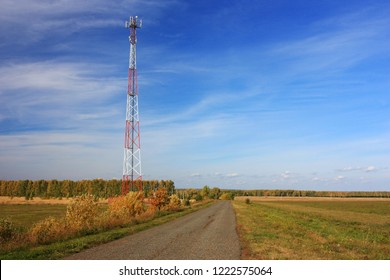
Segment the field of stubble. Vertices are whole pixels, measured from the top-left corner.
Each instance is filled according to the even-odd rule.
[[[251,203],[245,203],[245,197],[239,197],[233,203],[236,213],[238,231],[242,242],[242,258],[247,259],[301,259],[305,260],[318,259],[335,260],[339,259],[356,260],[368,260],[390,259],[390,199],[366,199],[296,198],[259,198],[249,197]]]

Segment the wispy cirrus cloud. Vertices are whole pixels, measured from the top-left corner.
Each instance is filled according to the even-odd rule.
[[[0,177],[1,180],[10,180],[16,178],[40,179],[45,178],[68,179],[71,177],[75,179],[92,178],[96,178],[98,173],[104,178],[120,177],[121,163],[118,159],[122,157],[122,149],[120,149],[120,134],[116,133],[109,134],[104,132],[79,129],[80,130],[62,130],[58,129],[57,131],[36,131],[24,132],[12,135],[6,134],[0,134],[0,168],[1,172]]]
[[[108,127],[107,120],[118,117],[118,113],[112,105],[117,103],[121,92],[125,85],[125,81],[114,77],[103,77],[90,66],[82,63],[65,63],[57,61],[44,61],[44,62],[4,65],[0,66],[0,101],[3,105],[0,115],[2,120],[21,124],[21,126],[16,125],[15,129],[21,128],[37,130],[50,128],[54,129],[63,128],[77,128],[86,124],[83,120],[102,119],[103,123],[95,122],[91,127],[103,126]],[[98,65],[94,68],[104,69],[107,75],[110,71],[108,66]]]
[[[356,171],[365,172],[373,172],[387,169],[387,167],[378,167],[370,165],[371,166],[361,167],[351,167],[351,166],[339,169],[337,169],[337,171],[342,172],[352,172]]]
[[[67,35],[85,28],[95,28],[111,26],[119,26],[123,25],[123,20],[127,18],[132,11],[136,11],[140,14],[149,14],[155,18],[163,11],[167,8],[180,4],[180,1],[173,0],[165,1],[146,1],[134,0],[106,1],[102,0],[80,1],[72,0],[66,1],[54,0],[56,1],[42,0],[21,0],[17,1],[3,0],[0,15],[0,20],[3,24],[0,27],[0,34],[17,39],[14,43],[29,40],[35,41],[47,36],[50,33],[59,33]],[[6,32],[11,25],[13,32]],[[153,24],[153,19],[149,21]],[[15,30],[18,30],[17,35]]]
[[[300,76],[304,71],[307,74],[317,74],[320,70],[322,75],[327,74],[336,74],[349,68],[369,57],[381,53],[386,54],[386,46],[377,42],[385,39],[390,33],[386,27],[390,23],[389,19],[385,13],[372,12],[368,10],[363,12],[349,14],[328,19],[312,24],[314,34],[298,39],[286,42],[279,47],[274,48],[271,52],[283,59],[291,66],[285,70],[296,76]],[[320,32],[315,31],[320,30]]]
[[[126,39],[127,32],[124,27],[124,21],[128,19],[129,15],[138,15],[142,17],[145,25],[151,27],[159,24],[162,16],[169,9],[183,5],[180,0],[157,1],[153,0],[149,1],[131,0],[110,1],[98,0],[87,1],[35,0],[26,0],[14,1],[4,0],[1,5],[0,14],[0,57],[3,62],[34,62],[49,59],[61,59],[68,62],[82,62],[94,64],[100,62],[107,64],[114,64],[119,60],[126,61],[126,53],[128,54]],[[120,30],[124,33],[123,41],[110,42]]]
[[[100,71],[96,71],[93,69],[99,69],[104,71],[106,76],[110,70],[110,65],[91,65],[86,63],[68,62],[64,62],[53,60],[24,63],[13,63],[2,65],[0,69],[0,89],[3,93],[7,90],[53,90],[63,92],[80,92],[80,95],[84,94],[86,90],[95,91],[102,88],[103,84],[98,84],[98,79],[110,81],[110,77],[99,75]],[[107,83],[105,89],[113,85]]]

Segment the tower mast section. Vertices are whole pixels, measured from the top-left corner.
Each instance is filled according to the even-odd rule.
[[[136,32],[137,28],[142,28],[142,20],[139,20],[137,16],[133,17],[131,16],[129,20],[125,22],[125,27],[131,30],[129,38],[130,46],[128,78],[127,98],[126,109],[126,124],[125,129],[124,152],[123,168],[122,187],[122,195],[124,195],[130,191],[138,191],[142,190],[141,154],[140,139],[140,126],[138,106],[138,85],[136,65],[136,42],[137,44]]]

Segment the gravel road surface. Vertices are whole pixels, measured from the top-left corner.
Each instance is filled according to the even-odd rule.
[[[106,244],[91,248],[66,258],[68,259],[83,259],[90,260],[94,259],[103,260],[136,259],[153,260],[153,259],[184,260],[193,260],[216,259],[222,260],[229,259],[240,259],[240,245],[236,230],[236,226],[235,215],[230,201],[221,201],[209,207],[187,215],[167,223]]]

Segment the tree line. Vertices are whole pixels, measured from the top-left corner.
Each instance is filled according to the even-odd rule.
[[[367,197],[386,198],[390,198],[390,191],[324,191],[302,190],[281,190],[275,189],[277,190],[230,190],[229,192],[234,196],[265,196],[288,197],[346,197],[344,198],[353,197]]]
[[[0,181],[0,196],[20,197],[24,197],[27,199],[33,199],[34,197],[47,198],[64,198],[77,197],[83,195],[92,195],[98,198],[107,198],[121,195],[122,180],[114,179],[109,180],[99,179],[74,181],[72,180],[26,180]],[[167,189],[168,194],[172,195],[175,191],[174,181],[170,180],[148,180],[142,182],[144,195],[148,198],[148,195],[159,188],[163,188]]]
[[[82,180],[78,181],[68,180],[16,180],[10,181],[0,180],[0,196],[21,197],[28,199],[33,199],[34,197],[47,198],[64,198],[77,197],[83,195],[92,195],[98,198],[107,198],[121,195],[122,180],[118,179],[104,180],[105,179]],[[201,189],[197,189],[193,188],[176,190],[173,180],[146,180],[142,182],[143,186],[144,197],[148,197],[155,191],[160,188],[166,189],[168,195],[177,194],[179,198],[188,200],[190,199],[201,200],[206,198],[215,199],[232,199],[236,196],[266,196],[289,197],[367,197],[390,198],[390,191],[377,191],[373,192],[363,191],[323,191],[301,190],[223,190],[219,189],[221,188],[205,186]]]

